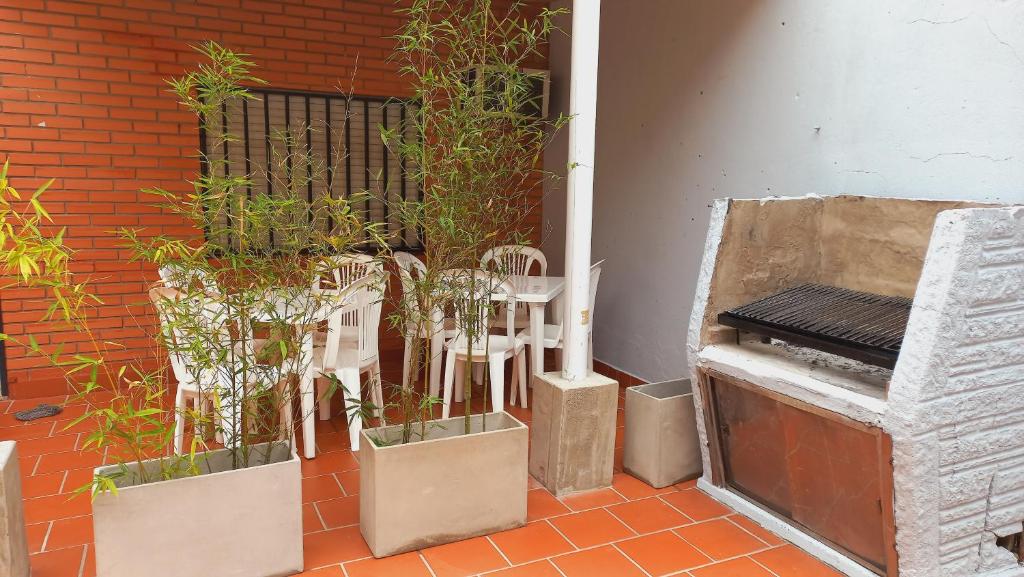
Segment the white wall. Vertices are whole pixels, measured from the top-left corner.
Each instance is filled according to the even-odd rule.
[[[972,199],[1024,203],[1024,2],[989,0],[926,1],[917,0],[603,0],[603,15],[593,258],[607,258],[595,313],[596,357],[649,381],[685,374],[685,335],[712,198],[774,195],[849,194]],[[556,184],[545,199],[546,248],[558,273],[564,239],[564,190]],[[559,86],[568,74],[568,42],[556,41],[551,47],[556,106],[568,103]],[[564,153],[553,149],[546,158],[549,168],[564,167]]]

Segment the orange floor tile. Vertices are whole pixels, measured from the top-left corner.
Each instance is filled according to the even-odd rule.
[[[318,459],[303,462],[303,510],[305,577],[634,577],[836,577],[837,573],[696,489],[692,481],[657,490],[620,471],[615,474],[613,487],[557,499],[532,480],[528,500],[529,523],[526,527],[379,560],[373,559],[358,530],[358,456],[348,450],[347,431],[341,417],[318,424]],[[91,467],[101,462],[97,455],[77,451],[86,429],[80,425],[70,434],[65,427],[78,412],[70,410],[52,419],[26,424],[16,423],[11,412],[26,407],[26,402],[0,404],[0,440],[19,440],[31,563],[36,577],[91,577],[95,572],[92,540],[91,507],[88,497],[71,497],[71,493],[90,479]],[[529,424],[531,411],[514,408],[514,414]],[[64,399],[41,399],[30,402],[58,402]]]

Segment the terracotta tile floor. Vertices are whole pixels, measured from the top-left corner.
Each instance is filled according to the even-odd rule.
[[[380,560],[373,559],[358,530],[358,460],[349,450],[343,421],[340,417],[317,424],[319,458],[303,463],[304,550],[308,577],[468,577],[482,574],[493,577],[657,577],[672,575],[691,577],[836,577],[837,573],[703,494],[690,481],[659,491],[619,471],[611,488],[556,499],[532,479],[528,500],[528,524],[522,528]],[[28,401],[0,401],[0,440],[18,439],[33,577],[88,577],[93,575],[91,507],[87,497],[71,498],[70,493],[89,479],[92,467],[101,461],[94,454],[78,452],[87,423],[68,430],[68,422],[82,411],[72,406],[56,418],[22,425],[13,419],[13,413],[41,402],[58,402],[64,399],[35,399]],[[529,424],[531,412],[513,407],[512,413]],[[619,418],[617,463],[621,464],[622,422]]]

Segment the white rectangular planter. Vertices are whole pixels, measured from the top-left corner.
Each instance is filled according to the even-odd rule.
[[[300,460],[293,450],[283,443],[275,443],[266,464],[231,471],[231,453],[227,449],[210,452],[203,466],[211,471],[196,476],[138,485],[127,478],[119,479],[117,484],[124,484],[116,494],[104,493],[94,498],[93,509],[97,574],[103,577],[180,577],[205,575],[223,577],[275,577],[295,574],[303,570],[303,557]],[[269,445],[254,446],[252,459],[263,461]],[[97,474],[112,474],[120,469],[116,466],[96,468]]]
[[[696,426],[691,382],[687,378],[631,387],[627,389],[625,403],[625,430],[623,464],[625,470],[656,488],[660,488],[682,481],[698,477],[702,471],[702,462]]]
[[[488,413],[484,432],[480,414],[472,417],[472,434],[464,435],[464,418],[458,417],[431,422],[426,440],[405,444],[395,444],[400,438],[401,426],[363,430],[360,452],[360,529],[374,556],[381,557],[465,539],[525,525],[528,481],[528,428],[508,413]],[[382,439],[386,446],[377,446],[375,439]]]
[[[2,441],[0,445],[0,577],[28,577],[30,573],[29,559],[22,498],[21,479],[16,443],[12,441]]]

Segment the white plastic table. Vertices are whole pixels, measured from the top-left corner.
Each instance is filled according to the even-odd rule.
[[[554,276],[510,276],[508,279],[515,289],[515,298],[517,302],[524,302],[528,304],[531,339],[531,359],[533,375],[542,374],[544,366],[544,334],[545,308],[547,304],[556,300],[564,291],[566,278]],[[560,324],[562,312],[561,307],[555,307],[552,312],[554,323]],[[504,300],[500,295],[495,295],[496,300]]]
[[[313,338],[317,325],[328,318],[332,307],[309,304],[310,297],[304,289],[300,289],[297,293],[285,290],[270,292],[266,297],[268,303],[274,307],[273,313],[268,310],[255,313],[253,320],[260,322],[280,322],[284,320],[293,326],[300,338],[300,346],[298,363],[303,369],[299,377],[299,389],[303,436],[304,455],[308,460],[316,457],[314,412],[315,404],[315,377],[312,365],[314,342]]]
[[[545,308],[547,304],[558,299],[564,291],[566,278],[555,276],[526,276],[514,275],[507,278],[514,288],[516,302],[528,303],[531,339],[531,361],[534,375],[543,373]],[[431,394],[436,396],[440,388],[440,364],[444,343],[443,331],[437,331],[431,340],[431,356],[434,361],[431,366],[430,383]],[[552,312],[556,324],[560,322],[562,314],[561,307],[555,307]],[[439,326],[443,319],[439,311],[435,311],[434,326]],[[493,298],[497,301],[503,301],[507,297],[502,293],[496,293]]]

